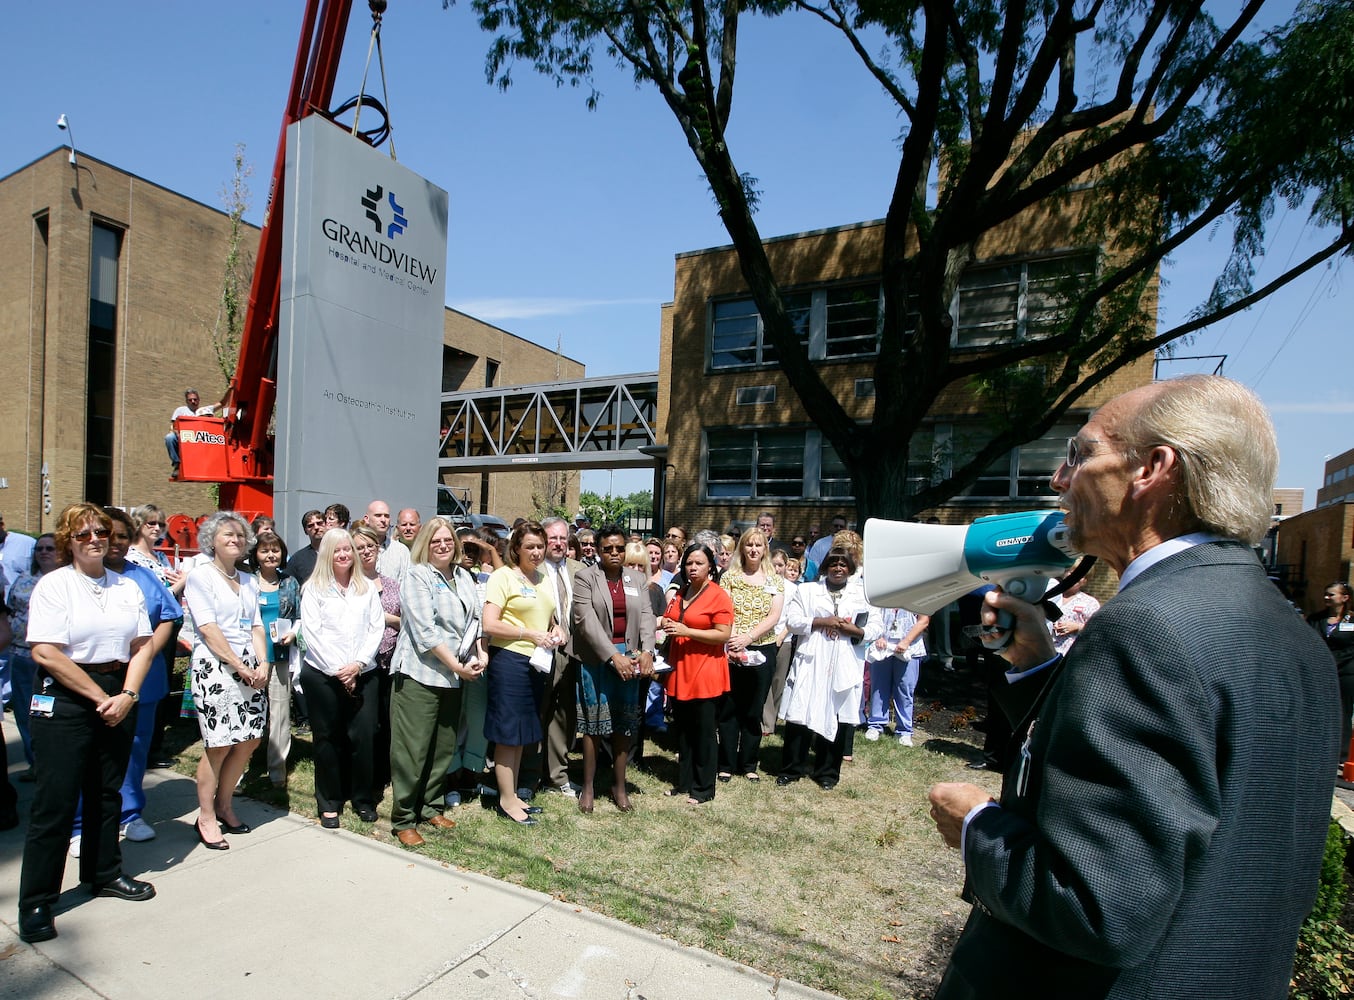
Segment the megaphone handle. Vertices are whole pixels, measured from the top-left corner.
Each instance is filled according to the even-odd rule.
[[[1015,622],[1014,616],[1010,612],[998,609],[996,621],[993,625],[983,625],[980,629],[980,639],[984,647],[991,652],[999,652],[1005,649],[1011,642],[1014,636]]]

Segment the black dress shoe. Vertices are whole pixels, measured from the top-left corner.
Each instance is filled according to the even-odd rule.
[[[19,938],[29,944],[54,939],[57,935],[49,905],[39,905],[29,908],[19,910]]]
[[[150,883],[132,878],[122,873],[112,881],[93,887],[93,895],[100,897],[113,897],[131,901],[143,901],[151,899],[156,895],[155,887]]]
[[[147,769],[165,769],[174,767],[178,761],[173,757],[158,757],[147,761]]]
[[[321,816],[320,821],[320,825],[325,829],[340,829],[340,818],[337,814],[333,816]]]
[[[994,769],[984,760],[972,761],[966,765],[967,768],[973,770],[989,770]]]
[[[826,791],[831,791],[836,787],[837,781],[829,779],[818,781],[819,787]]]
[[[494,808],[498,816],[503,819],[513,822],[519,825],[537,825],[538,821],[530,815],[528,815],[519,821],[499,805],[496,804]]]
[[[212,841],[207,840],[199,823],[195,823],[195,827],[200,843],[209,850],[223,851],[229,849],[229,844],[223,839]]]
[[[243,821],[236,825],[231,825],[223,818],[218,813],[217,820],[220,829],[226,833],[237,835],[247,834],[252,832],[252,827]]]
[[[781,774],[776,779],[776,785],[779,787],[783,787],[793,783],[799,780],[801,776],[797,775]]]
[[[364,806],[360,806],[355,809],[357,815],[360,820],[367,823],[375,823],[378,819],[378,815],[376,810],[370,807]]]

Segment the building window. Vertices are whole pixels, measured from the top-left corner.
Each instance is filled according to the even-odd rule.
[[[92,231],[89,294],[89,321],[87,358],[85,475],[84,500],[103,506],[111,503],[114,436],[115,359],[121,231],[95,222]]]
[[[802,495],[804,475],[805,430],[752,429],[748,430],[710,430],[706,432],[706,497],[710,499],[775,497],[790,498]]]
[[[754,405],[775,402],[777,393],[775,385],[764,385],[760,386],[753,386],[741,387],[736,390],[735,400],[737,405]]]
[[[485,358],[485,388],[492,388],[496,386],[500,369],[500,364],[497,360]]]
[[[738,428],[706,430],[704,443],[705,499],[853,499],[854,493],[847,469],[833,448],[817,429]],[[1080,428],[1080,422],[1059,423],[1041,438],[1018,447],[995,460],[969,488],[955,495],[956,500],[978,499],[983,500],[1047,499],[1056,495],[1049,483],[1066,454],[1066,440]],[[926,425],[913,434],[909,455],[907,489],[911,495],[952,475],[952,470],[975,454],[991,433],[976,421]]]
[[[1069,301],[1087,286],[1094,274],[1096,257],[1088,252],[1051,258],[1010,262],[1003,265],[972,267],[961,277],[954,307],[956,321],[952,344],[957,347],[983,347],[995,344],[1052,335],[1067,315]]]
[[[983,471],[975,482],[958,494],[955,498],[992,499],[1049,498],[1056,495],[1049,482],[1066,456],[1066,439],[1076,434],[1081,424],[1069,422],[1055,425],[1042,437],[1013,449],[997,459]],[[957,422],[952,424],[938,424],[931,430],[935,440],[945,443],[939,450],[945,457],[945,463],[939,470],[941,479],[950,474],[951,469],[966,462],[981,449],[990,436],[986,428],[977,424]]]
[[[877,353],[880,319],[880,289],[877,283],[858,283],[787,294],[784,301],[796,334],[812,360],[869,357]],[[712,301],[710,309],[710,363],[712,370],[777,364],[775,348],[767,338],[757,306],[750,297]]]
[[[836,452],[816,428],[738,428],[705,431],[705,499],[850,499],[853,495],[850,477]]]
[[[879,285],[872,284],[828,288],[822,293],[825,299],[824,340],[824,358],[870,357],[877,352],[881,318]]]

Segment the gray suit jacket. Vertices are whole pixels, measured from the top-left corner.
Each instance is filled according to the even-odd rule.
[[[587,567],[580,570],[574,578],[571,617],[574,655],[581,661],[595,664],[607,661],[615,652],[612,640],[614,614],[610,594],[603,571],[596,567]],[[638,652],[653,649],[656,620],[647,591],[648,580],[642,572],[626,568],[622,573],[626,610],[626,641],[631,650]]]
[[[1217,542],[1179,552],[1145,571],[1089,621],[1051,687],[1029,738],[1025,775],[1018,760],[1006,775],[1000,807],[976,815],[965,834],[966,892],[974,906],[936,1000],[982,997],[1238,998],[1286,998],[1298,928],[1313,903],[1330,808],[1336,750],[1335,673],[1323,644],[1282,599],[1249,549],[1237,542]]]

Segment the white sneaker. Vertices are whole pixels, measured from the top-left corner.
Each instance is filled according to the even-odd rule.
[[[913,743],[912,734],[907,732],[898,734],[898,744],[901,746],[913,747]]]
[[[123,826],[122,831],[127,840],[133,842],[142,842],[154,839],[157,835],[155,830],[141,818],[137,817]]]
[[[70,838],[69,853],[72,858],[79,858],[81,853],[81,836],[77,835]]]
[[[865,733],[865,739],[870,742],[877,742],[880,738],[880,732],[876,730],[870,729]]]

